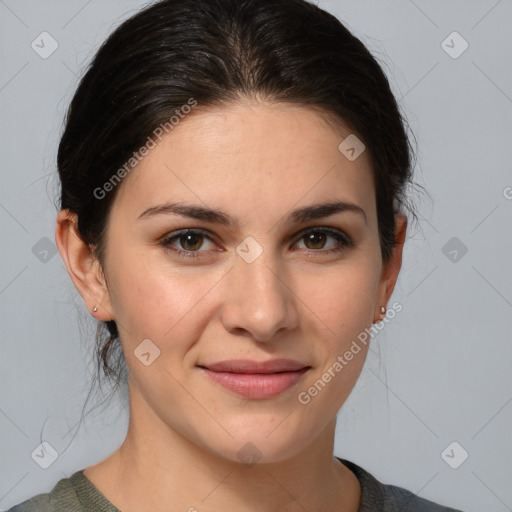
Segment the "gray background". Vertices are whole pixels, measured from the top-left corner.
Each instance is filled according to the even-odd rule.
[[[512,307],[511,240],[512,201],[511,142],[512,138],[511,1],[330,0],[319,4],[342,19],[382,62],[419,143],[416,179],[431,196],[414,194],[422,219],[407,241],[401,275],[392,300],[403,304],[403,309],[373,341],[373,348],[357,386],[339,415],[335,453],[362,466],[384,482],[405,487],[427,498],[471,512],[512,511],[512,349],[510,323]],[[58,480],[109,455],[124,440],[128,415],[119,400],[102,412],[89,414],[72,442],[93,371],[91,356],[94,325],[68,277],[59,254],[53,254],[56,185],[55,160],[63,116],[84,66],[109,32],[144,3],[133,0],[52,0],[0,0],[0,88],[2,161],[0,199],[1,244],[0,297],[2,336],[0,366],[0,506],[3,510],[39,492],[48,492]],[[30,457],[41,441],[47,441],[58,451],[58,460],[44,470]],[[56,51],[44,60],[30,45],[45,30],[59,43]],[[461,38],[445,38],[455,30],[470,44],[465,52],[453,58],[463,47]],[[455,470],[444,461],[460,462],[463,448],[470,456]],[[454,441],[458,444],[448,458],[441,453]]]

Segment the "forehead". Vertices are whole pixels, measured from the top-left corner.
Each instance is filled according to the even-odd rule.
[[[350,134],[350,130],[340,123],[335,124],[319,112],[309,108],[290,104],[262,104],[252,102],[197,110],[182,119],[178,125],[161,139],[124,179],[113,206],[132,218],[138,216],[143,210],[160,203],[180,201],[198,204],[233,212],[233,216],[240,217],[287,210],[293,207],[321,200],[343,200],[360,204],[371,217],[374,213],[374,186],[370,159],[367,150],[354,160],[350,161],[338,147]]]

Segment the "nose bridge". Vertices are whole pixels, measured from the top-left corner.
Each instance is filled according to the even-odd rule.
[[[282,327],[291,328],[295,326],[298,319],[292,292],[284,282],[286,276],[282,265],[270,248],[264,249],[256,240],[248,238],[237,247],[237,253],[234,265],[230,273],[228,285],[230,289],[229,298],[223,305],[222,319],[226,329],[231,331],[243,329],[259,340],[270,340]]]

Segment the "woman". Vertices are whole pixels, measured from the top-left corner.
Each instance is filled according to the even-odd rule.
[[[407,226],[405,186],[411,181],[411,152],[403,121],[384,74],[368,51],[334,16],[303,0],[165,0],[153,4],[122,24],[101,47],[72,100],[58,154],[61,196],[55,240],[73,282],[92,315],[108,328],[108,339],[97,338],[106,376],[112,374],[111,357],[119,346],[126,365],[130,402],[130,422],[125,442],[110,457],[58,482],[52,491],[15,506],[11,511],[215,511],[219,510],[310,511],[451,511],[404,489],[383,484],[353,462],[333,456],[336,415],[356,383],[369,347],[367,332],[401,306],[389,303],[400,268]]]

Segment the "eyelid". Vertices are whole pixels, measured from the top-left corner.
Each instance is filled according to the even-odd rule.
[[[352,239],[345,231],[338,228],[334,228],[326,226],[312,226],[301,231],[298,235],[295,243],[301,239],[305,236],[311,233],[321,232],[330,234],[333,237],[342,239],[342,240],[346,246],[353,246],[354,244]],[[323,250],[318,250],[314,252],[320,252]]]
[[[189,234],[197,234],[203,236],[213,243],[215,243],[216,236],[214,234],[207,230],[199,228],[185,228],[177,230],[167,233],[157,241],[162,245],[170,244],[172,240],[177,239],[182,236]],[[205,252],[203,251],[185,251],[188,252]]]

